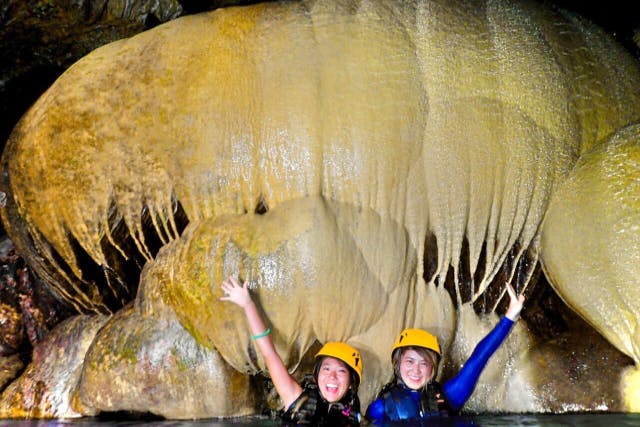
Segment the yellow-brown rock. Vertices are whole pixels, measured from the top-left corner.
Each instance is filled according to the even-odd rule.
[[[248,415],[256,412],[255,401],[259,400],[260,391],[251,390],[249,378],[226,364],[217,352],[200,345],[169,313],[160,318],[156,316],[140,316],[134,309],[124,309],[108,321],[100,331],[85,356],[82,374],[74,393],[74,407],[81,413],[85,415],[107,412],[129,411],[135,413],[151,413],[170,419],[185,419]],[[231,395],[234,399],[220,399],[219,396]]]
[[[119,286],[137,289],[121,277],[116,257],[147,259],[136,303],[140,322],[172,312],[200,346],[211,350],[216,368],[229,375],[217,355],[241,373],[257,373],[263,366],[253,352],[240,311],[218,301],[220,280],[233,272],[249,280],[261,306],[273,325],[276,344],[292,372],[315,341],[346,340],[362,350],[365,366],[361,396],[365,405],[390,374],[388,352],[396,333],[405,326],[427,327],[441,337],[446,360],[459,365],[497,317],[490,314],[479,321],[472,305],[491,294],[499,301],[507,279],[526,287],[540,255],[541,224],[552,198],[575,166],[612,133],[640,118],[640,74],[636,63],[598,29],[577,17],[527,2],[407,1],[319,1],[265,3],[183,18],[98,49],[71,67],[25,115],[10,138],[3,157],[3,190],[10,196],[2,213],[18,246],[61,296],[82,311],[108,312],[114,308],[106,299]],[[579,297],[566,253],[543,255],[551,281],[572,305],[595,326],[611,332],[610,341],[622,350],[629,341],[625,328],[602,321],[593,299],[609,298],[608,291]],[[491,409],[531,410],[527,401],[514,401],[514,396],[536,397],[535,379],[523,377],[518,394],[497,386],[505,363],[516,363],[518,351],[529,345],[526,328],[519,326],[488,368],[486,376],[503,399],[492,400]],[[110,357],[119,376],[136,369],[98,340],[94,360]],[[636,190],[620,195],[629,206],[629,231],[638,227]],[[616,322],[635,324],[638,315],[608,301]],[[607,227],[590,236],[598,243],[588,257],[604,256]],[[135,410],[158,408],[137,389],[126,388],[137,396]],[[101,338],[108,342],[125,339],[133,317],[121,321],[126,328]],[[609,277],[599,285],[610,290],[639,286]],[[101,283],[85,267],[89,260],[102,268],[107,282]],[[634,245],[629,256],[616,252],[624,270],[640,253]],[[149,229],[154,231],[163,248],[156,257],[150,247]],[[123,408],[122,403],[85,402],[86,407]],[[183,233],[175,222],[180,211],[190,223]],[[558,238],[549,219],[542,240]],[[90,390],[104,389],[98,373],[94,371]],[[222,404],[206,409],[226,417],[230,409]],[[560,221],[559,225],[569,230],[575,221]],[[637,332],[631,345],[640,343]]]
[[[0,418],[74,418],[91,414],[77,412],[72,406],[73,396],[82,372],[85,353],[93,341],[95,335],[107,319],[106,316],[86,315],[74,317],[60,324],[34,351],[32,361],[19,378],[6,387],[0,396]]]
[[[635,125],[621,130],[606,141],[583,155],[570,176],[558,190],[548,211],[543,230],[542,248],[545,270],[566,303],[595,327],[609,341],[638,365],[640,361],[640,308],[637,303],[640,298],[640,126]],[[626,396],[626,405],[635,412],[640,411],[640,401],[636,392]],[[627,372],[627,376],[640,376],[638,369]]]

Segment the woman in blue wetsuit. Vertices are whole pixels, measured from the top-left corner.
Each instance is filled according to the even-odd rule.
[[[505,339],[523,307],[524,296],[516,294],[509,283],[507,287],[510,298],[510,305],[505,315],[492,331],[477,345],[472,354],[459,373],[441,386],[434,380],[441,354],[437,338],[428,332],[420,329],[406,329],[402,331],[392,349],[392,361],[394,369],[394,379],[381,390],[377,397],[367,409],[366,417],[375,424],[383,424],[390,421],[417,421],[459,410],[471,395],[482,371],[492,355]]]

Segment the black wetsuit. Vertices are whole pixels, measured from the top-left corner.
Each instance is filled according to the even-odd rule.
[[[327,402],[322,396],[315,381],[312,376],[307,376],[302,384],[303,390],[301,394],[282,415],[282,420],[285,425],[298,425],[331,426],[359,426],[361,417],[360,410],[360,403],[357,394],[350,389],[340,401],[332,403]]]

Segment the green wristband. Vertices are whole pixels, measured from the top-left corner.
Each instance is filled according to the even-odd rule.
[[[259,334],[255,335],[252,336],[252,339],[255,340],[265,337],[269,335],[271,331],[270,328],[267,328],[265,331]]]

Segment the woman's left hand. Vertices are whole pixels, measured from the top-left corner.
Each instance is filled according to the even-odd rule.
[[[515,291],[509,282],[507,285],[507,290],[509,294],[510,299],[510,303],[505,316],[511,320],[516,321],[523,307],[525,298],[523,294],[517,295]]]

